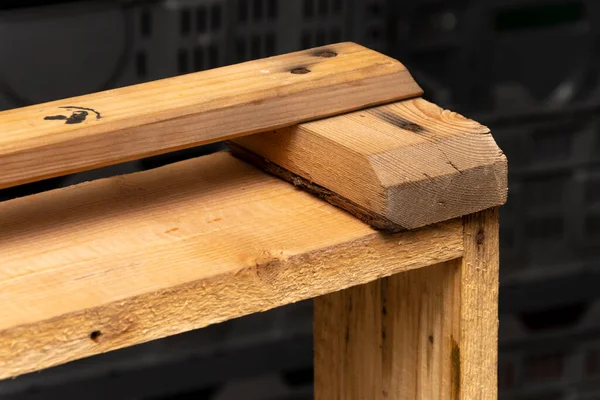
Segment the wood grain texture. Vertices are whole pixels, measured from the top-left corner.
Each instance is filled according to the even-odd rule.
[[[431,400],[457,399],[459,367],[456,351],[460,328],[459,324],[460,290],[458,285],[460,273],[460,260],[453,260],[448,262],[398,274],[369,283],[315,298],[314,319],[315,366],[315,398],[331,400],[427,399]]]
[[[269,161],[258,165],[262,167],[275,165],[288,174],[277,173],[277,168],[269,171],[305,187],[315,184],[338,196],[324,196],[327,200],[343,198],[347,201],[336,204],[350,210],[379,229],[394,230],[412,229],[500,205],[506,201],[507,189],[507,161],[487,128],[473,121],[418,98],[336,116],[291,127],[236,139],[232,142]],[[365,216],[356,210],[368,210],[370,215]]]
[[[460,341],[459,345],[461,366],[460,371],[460,399],[467,400],[473,399],[486,400],[497,400],[498,299],[499,281],[499,241],[498,208],[488,210],[464,217],[464,256],[461,270]]]
[[[377,104],[420,95],[421,90],[401,63],[376,52],[352,43],[341,43],[323,47],[143,84],[7,111],[0,113],[0,188],[116,163],[276,128]],[[291,73],[299,68],[307,68],[309,73]],[[79,121],[82,114],[87,113],[85,120]]]
[[[463,236],[462,219],[449,221],[424,229],[393,235],[381,234],[344,212],[225,153],[219,153],[144,172],[95,181],[0,203],[0,378],[6,378],[84,357],[182,332],[364,283],[395,273],[461,257]]]

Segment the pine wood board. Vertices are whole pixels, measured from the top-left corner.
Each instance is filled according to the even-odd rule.
[[[10,377],[115,349],[159,338],[361,284],[392,274],[460,257],[463,249],[462,221],[457,219],[422,229],[393,235],[380,233],[346,213],[225,153],[218,153],[144,172],[100,180],[0,203],[0,345],[0,378]]]
[[[232,140],[237,155],[268,171],[310,191],[347,210],[377,228],[388,231],[398,231],[415,228],[461,216],[504,204],[507,196],[507,159],[495,142],[488,128],[476,122],[418,97],[289,127]]]
[[[457,356],[460,327],[459,307],[460,303],[460,259],[397,274],[368,283],[315,298],[314,325],[315,357],[315,400],[354,400],[369,399],[374,400],[395,399],[443,400],[458,399],[458,390],[460,366]]]
[[[132,86],[1,112],[0,119],[0,188],[103,166],[281,127],[374,105],[420,95],[422,91],[402,63],[353,43],[340,43],[323,47]]]
[[[498,207],[464,217],[464,252],[461,258],[400,273],[365,284],[315,298],[314,321],[315,363],[315,398],[331,400],[373,399],[472,400],[496,400],[498,393],[497,357],[498,353],[498,266],[499,261],[498,234]]]
[[[484,400],[496,400],[498,395],[498,331],[499,327],[498,314],[499,274],[499,208],[494,208],[464,217],[464,253],[461,270],[460,339],[458,356],[461,362],[459,392],[461,400],[479,399]]]

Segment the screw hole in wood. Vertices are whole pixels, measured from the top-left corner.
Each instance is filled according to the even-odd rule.
[[[90,334],[90,339],[95,342],[99,342],[98,341],[101,335],[102,337],[102,332],[98,330],[94,331]]]
[[[315,53],[315,56],[325,58],[329,58],[336,57],[337,55],[337,53],[333,51],[329,50],[325,50]]]
[[[311,72],[308,68],[302,67],[297,67],[299,68],[295,68],[290,71],[293,74],[306,74],[310,72]]]

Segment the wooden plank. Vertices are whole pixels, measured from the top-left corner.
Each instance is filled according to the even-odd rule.
[[[315,398],[331,400],[388,399],[457,399],[459,368],[456,350],[459,333],[459,315],[460,291],[459,284],[461,259],[397,274],[372,282],[316,298],[314,312],[315,372]]]
[[[410,229],[461,216],[502,204],[507,200],[507,160],[495,142],[488,128],[419,98],[399,102],[307,123],[292,127],[236,139],[232,142],[259,157],[243,152],[237,152],[239,156],[306,189],[313,191],[332,203],[345,209],[379,229],[394,231]]]
[[[402,63],[353,43],[341,43],[323,47],[143,84],[7,111],[0,114],[0,188],[116,163],[294,124],[300,122],[396,100],[420,95],[422,92]]]
[[[464,217],[464,256],[461,270],[460,341],[459,347],[460,369],[460,399],[470,399],[493,400],[497,399],[498,300],[499,280],[499,240],[498,209],[495,208]]]
[[[87,356],[171,335],[364,283],[395,273],[459,257],[462,253],[462,220],[453,220],[425,229],[393,235],[383,235],[344,212],[278,179],[271,177],[224,152],[144,172],[95,181],[0,203],[0,379],[13,376]]]
[[[497,400],[498,270],[499,261],[498,242],[498,209],[494,208],[464,217],[464,254],[462,258],[440,264],[406,272],[330,294],[315,299],[314,335],[315,345],[315,399],[469,399]]]

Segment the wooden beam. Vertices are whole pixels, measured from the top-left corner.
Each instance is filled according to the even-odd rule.
[[[460,259],[398,274],[369,283],[326,295],[315,299],[314,318],[315,374],[315,399],[340,400],[383,399],[396,400],[404,399],[443,400],[458,399],[460,367],[457,354],[460,326],[459,306],[460,302]]]
[[[0,188],[135,159],[152,155],[291,125],[368,106],[420,95],[422,91],[402,64],[381,54],[352,43],[342,43],[133,86],[1,112],[0,121]]]
[[[412,229],[503,204],[507,195],[507,160],[495,142],[487,127],[419,98],[381,106],[233,140],[235,154],[270,172],[296,184],[345,209],[377,228],[389,231]]]
[[[314,313],[315,369],[315,398],[333,400],[371,399],[376,400],[425,399],[469,400],[474,399],[497,400],[498,276],[498,209],[494,208],[464,217],[464,253],[461,258],[416,270],[412,270],[316,298]]]
[[[84,357],[159,338],[361,284],[392,274],[460,257],[462,253],[463,229],[461,219],[442,223],[430,228],[393,235],[381,234],[344,212],[278,179],[269,176],[226,153],[220,153],[139,173],[99,180],[0,203],[0,379],[18,375]]]
[[[461,268],[460,341],[458,346],[460,363],[460,400],[466,399],[497,400],[497,392],[498,304],[499,278],[499,211],[497,207],[464,217],[464,254]]]

